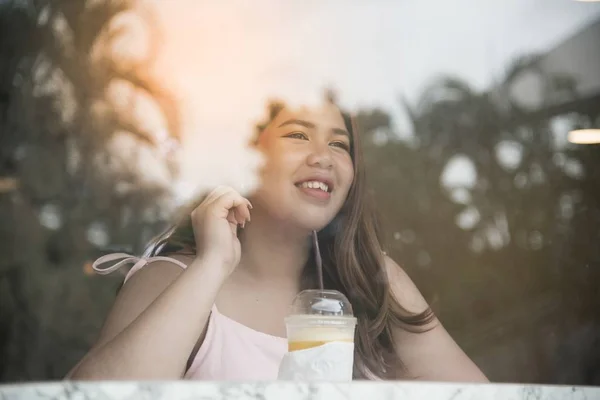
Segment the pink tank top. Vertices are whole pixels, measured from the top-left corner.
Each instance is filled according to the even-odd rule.
[[[254,330],[219,313],[214,304],[209,319],[205,339],[199,349],[190,367],[186,373],[183,379],[212,380],[226,381],[235,380],[273,380],[277,379],[279,365],[284,355],[287,351],[287,339],[274,336]],[[127,264],[134,264],[125,277],[125,282],[135,273],[149,263],[160,260],[171,262],[184,269],[188,267],[183,263],[170,257],[162,257],[138,258],[121,252],[104,256],[95,261],[93,265],[94,270],[99,274],[105,275],[117,270]],[[100,266],[110,262],[117,262],[105,268]]]

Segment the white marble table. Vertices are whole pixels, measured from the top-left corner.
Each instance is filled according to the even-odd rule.
[[[281,382],[247,383],[185,382],[175,382],[147,383],[143,382],[97,383],[79,383],[59,382],[6,385],[0,386],[0,400],[123,400],[127,399],[144,400],[166,399],[170,400],[187,399],[210,400],[214,399],[223,400],[311,400],[315,399],[340,400],[354,399],[369,400],[407,399],[440,400],[485,400],[489,399],[516,400],[600,400],[600,388],[588,387],[554,386],[499,384],[464,384],[393,382],[378,383],[374,382],[330,383],[287,383]]]

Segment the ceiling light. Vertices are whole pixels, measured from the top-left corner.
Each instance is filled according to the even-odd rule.
[[[569,132],[568,137],[569,142],[577,144],[600,144],[600,129],[583,129],[579,130],[574,130]]]

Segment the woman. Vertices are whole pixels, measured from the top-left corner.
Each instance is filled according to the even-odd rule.
[[[129,273],[96,344],[68,376],[74,379],[161,379],[270,380],[276,378],[279,362],[286,350],[284,318],[295,295],[302,289],[315,286],[315,269],[311,255],[311,231],[318,230],[324,265],[325,287],[343,292],[351,302],[358,320],[356,342],[354,375],[356,379],[416,379],[446,381],[486,381],[486,377],[455,343],[432,313],[424,299],[406,273],[381,250],[374,217],[368,202],[359,138],[349,119],[332,103],[320,108],[293,110],[284,107],[274,108],[270,121],[260,133],[255,146],[265,155],[266,163],[261,173],[261,186],[248,200],[230,188],[216,188],[191,214],[191,218],[153,246],[149,256],[137,263]]]

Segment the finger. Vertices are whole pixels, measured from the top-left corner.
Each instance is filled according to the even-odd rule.
[[[229,222],[229,226],[232,233],[232,234],[236,235],[239,227],[239,224],[237,223],[237,219],[235,215],[235,209],[231,209],[233,210],[230,210],[227,217],[227,221]]]
[[[202,214],[202,210],[208,208],[218,198],[228,191],[233,189],[226,186],[219,186],[211,191],[200,203],[193,207],[191,213],[192,219],[195,219],[198,214]]]
[[[205,201],[206,204],[209,204],[215,201],[224,194],[234,190],[230,187],[226,186],[219,186],[212,190],[206,198]]]
[[[242,214],[240,212],[240,207],[235,207],[231,209],[230,209],[228,214],[227,219],[230,224],[235,224],[233,225],[244,227],[247,221],[246,217]]]
[[[233,191],[233,189],[229,187],[225,186],[219,186],[211,191],[207,196],[203,202],[197,207],[196,212],[202,214],[203,212],[198,210],[207,210],[212,208],[216,202],[226,194]]]
[[[246,199],[233,189],[231,189],[223,194],[222,193],[220,197],[216,198],[210,206],[212,212],[216,215],[223,218],[227,218],[229,211],[242,205],[247,206],[248,202]]]
[[[235,209],[231,209],[228,213],[227,218],[226,218],[229,223],[235,225],[236,227],[239,223],[238,224],[238,219],[235,214]]]
[[[233,209],[235,217],[237,224],[243,228],[245,228],[245,225],[247,221],[247,219],[242,212],[241,207],[237,207]]]
[[[236,190],[231,187],[227,186],[220,186],[212,192],[212,196],[208,200],[207,198],[207,202],[212,202],[216,201],[220,198],[229,193],[234,193],[235,195],[243,198],[247,204],[248,208],[251,210],[253,207],[250,201],[239,194]]]
[[[243,225],[247,222],[250,222],[251,218],[250,212],[249,208],[247,204],[243,204],[235,208],[236,214],[237,219],[238,217],[238,221],[241,221]]]

